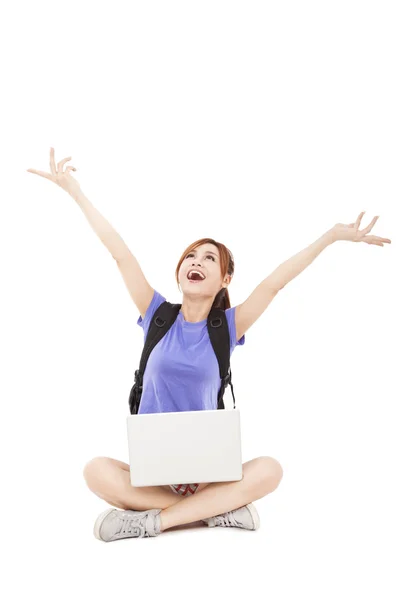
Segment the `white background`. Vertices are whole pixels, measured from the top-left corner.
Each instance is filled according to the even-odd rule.
[[[271,599],[399,598],[400,522],[398,410],[399,270],[399,21],[396,2],[230,2],[205,1],[17,3],[1,9],[1,231],[1,453],[3,574],[1,585],[8,587],[5,598],[117,598],[135,596],[200,599],[249,595]],[[175,265],[187,245],[204,236],[214,237],[232,250],[237,268],[230,289],[232,305],[239,305],[270,272],[338,222],[351,223],[364,210],[363,228],[380,215],[372,233],[393,240],[384,247],[341,241],[323,251],[307,269],[285,287],[246,335],[246,346],[236,348],[231,361],[235,394],[242,421],[243,461],[262,455],[279,459],[285,473],[278,490],[256,502],[262,525],[257,532],[221,528],[167,531],[155,539],[134,539],[106,544],[92,537],[93,522],[108,505],[87,488],[82,471],[93,456],[109,456],[127,462],[126,422],[128,397],[143,345],[143,332],[136,324],[139,315],[113,259],[71,197],[53,183],[27,172],[28,167],[48,171],[50,146],[55,148],[56,162],[69,155],[84,193],[120,234],[139,261],[150,284],[174,303],[182,300],[174,278]],[[229,387],[225,405],[232,406]]]

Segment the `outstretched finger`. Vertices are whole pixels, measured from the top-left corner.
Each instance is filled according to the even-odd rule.
[[[373,236],[366,236],[362,238],[358,241],[364,242],[370,245],[382,245],[381,243],[376,240]]]
[[[370,232],[377,220],[378,220],[379,216],[375,216],[372,220],[370,224],[363,230],[362,229],[361,233],[365,234]]]
[[[56,168],[54,154],[54,148],[51,147],[50,152],[50,170],[53,175],[56,175]]]
[[[379,242],[390,243],[391,243],[391,240],[389,238],[385,238],[377,237],[376,238]]]
[[[364,211],[362,212],[361,212],[356,221],[353,225],[355,225],[355,228],[358,229],[360,225],[362,218],[365,213],[365,211]]]
[[[376,236],[370,235],[366,235],[359,240],[371,244],[382,245],[385,243],[391,243],[391,240],[388,238],[383,238]]]
[[[67,157],[69,158],[65,158],[58,163],[57,164],[57,169],[58,173],[63,172],[63,168],[64,164],[70,160],[71,160],[72,157]]]
[[[53,176],[50,174],[46,172],[36,170],[32,169],[27,169],[27,171],[32,173],[37,174],[50,180],[53,180]]]

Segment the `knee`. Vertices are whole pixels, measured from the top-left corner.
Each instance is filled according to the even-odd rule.
[[[84,466],[83,473],[84,478],[89,488],[92,489],[96,488],[99,481],[106,465],[108,460],[106,457],[96,457],[92,459]]]
[[[267,489],[268,492],[275,490],[278,486],[283,476],[283,469],[281,465],[277,460],[272,457],[262,456],[257,459],[258,465],[259,481],[260,485]]]

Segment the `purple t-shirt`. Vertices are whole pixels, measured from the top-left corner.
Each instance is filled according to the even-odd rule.
[[[221,382],[218,361],[211,343],[207,327],[207,319],[196,323],[186,322],[181,311],[173,325],[151,352],[144,374],[142,394],[139,409],[139,414],[149,413],[206,410],[217,409],[217,400]],[[144,329],[144,339],[146,339],[152,318],[156,310],[166,299],[155,290],[152,300],[143,319],[139,317],[137,324]],[[235,306],[225,311],[229,328],[230,340],[230,355],[237,345],[245,344],[244,334],[238,342],[236,339]],[[225,391],[232,389],[228,385]]]

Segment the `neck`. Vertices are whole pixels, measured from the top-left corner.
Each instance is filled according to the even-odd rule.
[[[207,319],[209,313],[215,298],[206,299],[202,298],[197,298],[195,299],[184,296],[181,308],[181,312],[185,320],[185,321],[195,323]]]

